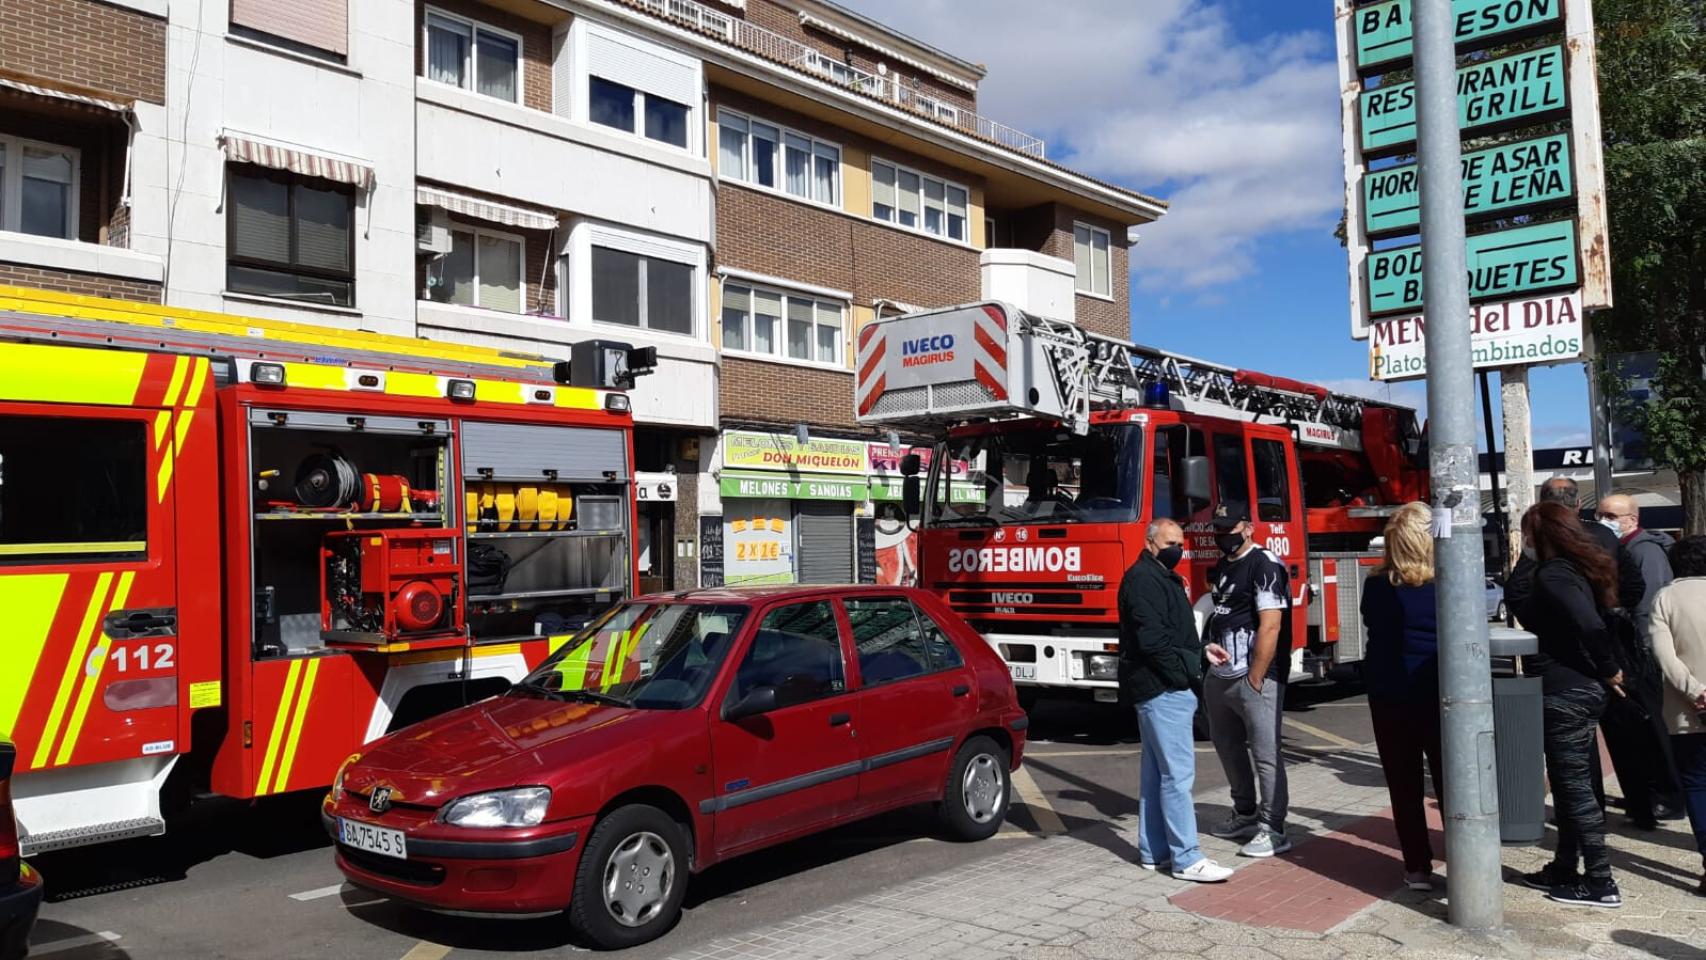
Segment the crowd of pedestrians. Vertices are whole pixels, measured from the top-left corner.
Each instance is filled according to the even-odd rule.
[[[1523,674],[1541,680],[1544,760],[1558,832],[1552,861],[1544,868],[1516,879],[1561,903],[1603,907],[1622,905],[1605,840],[1608,824],[1598,741],[1603,734],[1631,826],[1646,831],[1687,815],[1703,861],[1699,894],[1706,897],[1706,536],[1672,540],[1642,527],[1633,498],[1616,493],[1599,501],[1592,520],[1583,519],[1575,483],[1561,478],[1542,487],[1541,501],[1522,517],[1523,552],[1505,587],[1512,618],[1538,637],[1539,653],[1522,659]],[[1232,814],[1208,832],[1241,842],[1240,857],[1271,857],[1288,852],[1286,766],[1281,753],[1284,694],[1290,667],[1291,584],[1284,562],[1256,544],[1248,516],[1228,516],[1214,521],[1220,556],[1194,609],[1177,566],[1185,555],[1185,533],[1173,520],[1151,522],[1145,552],[1127,572],[1119,589],[1121,700],[1135,707],[1143,743],[1138,847],[1141,866],[1193,882],[1223,882],[1233,873],[1202,853],[1194,805],[1194,724],[1200,705],[1229,786]],[[1362,675],[1409,889],[1433,890],[1436,859],[1426,820],[1426,784],[1443,797],[1432,513],[1426,504],[1412,503],[1395,510],[1384,528],[1384,559],[1365,581],[1360,608],[1368,637]]]

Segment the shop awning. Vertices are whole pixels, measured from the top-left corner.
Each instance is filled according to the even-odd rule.
[[[32,83],[12,77],[0,76],[0,87],[35,96],[48,98],[112,113],[126,114],[132,111],[132,102],[123,102]]]
[[[299,174],[353,185],[365,191],[372,189],[375,179],[373,168],[364,161],[335,157],[227,132],[221,135],[220,144],[227,159],[233,162],[248,163],[273,169],[287,170]]]
[[[724,470],[720,482],[720,494],[725,497],[756,499],[787,499],[853,501],[865,501],[870,493],[865,477],[776,472]]]
[[[417,202],[483,221],[525,229],[548,230],[558,227],[558,216],[553,212],[545,209],[515,204],[502,203],[435,186],[417,185]]]

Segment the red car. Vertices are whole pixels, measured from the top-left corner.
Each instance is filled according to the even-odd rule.
[[[15,746],[0,734],[0,960],[16,960],[25,956],[29,949],[29,940],[43,896],[42,877],[21,859],[19,841],[10,793],[10,782],[16,757]]]
[[[323,805],[324,824],[337,842],[337,864],[354,884],[431,908],[491,913],[567,911],[572,928],[593,945],[619,949],[661,936],[679,915],[688,876],[726,859],[905,805],[934,803],[946,828],[961,839],[984,839],[999,830],[1008,806],[1010,772],[1020,763],[1027,721],[1003,662],[983,640],[935,598],[921,591],[888,587],[707,589],[638,599],[613,608],[507,693],[390,734],[345,763]]]

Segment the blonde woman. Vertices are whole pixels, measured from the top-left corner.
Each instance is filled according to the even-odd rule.
[[[1433,856],[1424,807],[1423,762],[1431,773],[1436,797],[1441,796],[1442,770],[1435,607],[1434,558],[1430,509],[1423,503],[1410,503],[1399,509],[1384,528],[1385,554],[1382,565],[1367,578],[1361,608],[1368,638],[1363,671],[1377,747],[1393,807],[1394,821],[1404,860],[1406,885],[1413,890],[1432,890]]]

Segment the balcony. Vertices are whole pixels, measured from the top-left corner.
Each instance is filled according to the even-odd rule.
[[[792,39],[693,0],[621,0],[655,16],[717,38],[734,47],[891,104],[942,125],[1024,155],[1043,160],[1046,146],[1043,140],[960,107],[931,98],[906,87],[898,73],[880,77],[847,65]]]

